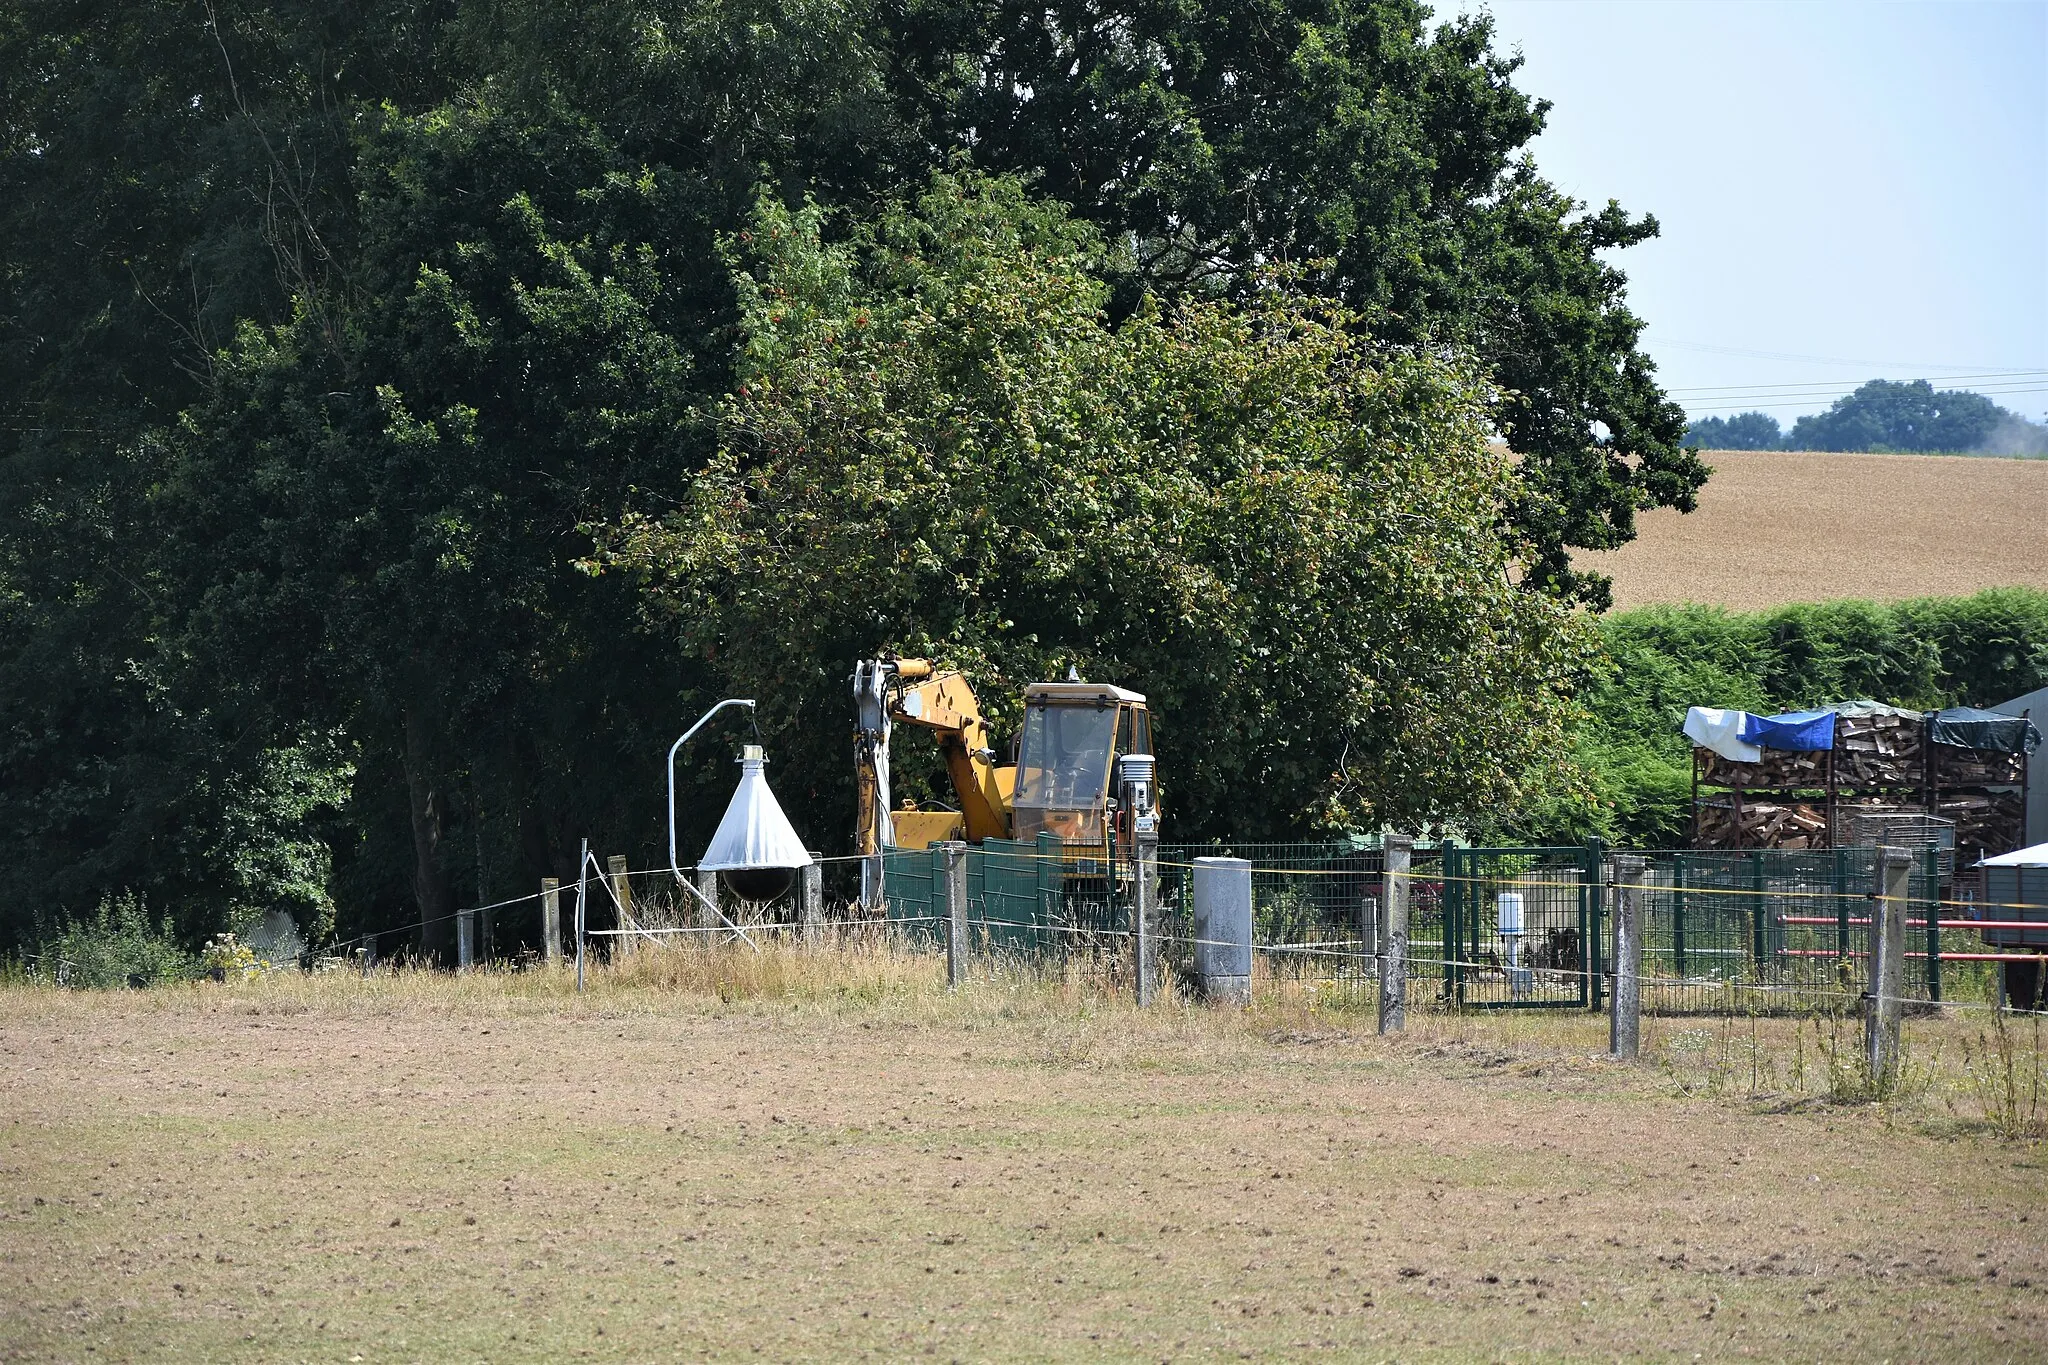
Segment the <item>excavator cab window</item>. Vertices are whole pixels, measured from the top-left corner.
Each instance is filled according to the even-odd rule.
[[[1029,706],[1020,746],[1013,810],[1015,838],[1030,839],[1042,830],[1051,830],[1069,844],[1098,843],[1103,839],[1102,813],[1117,730],[1118,708],[1088,704],[1042,704]]]

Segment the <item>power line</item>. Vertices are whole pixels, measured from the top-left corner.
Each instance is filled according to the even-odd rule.
[[[1696,342],[1664,337],[1652,333],[1646,339],[1650,344],[1697,352],[1774,360],[1848,366],[1869,369],[1906,369],[1964,371],[1986,371],[1996,368],[1987,364],[1974,364],[1864,360],[1771,351]]]
[[[1820,393],[1811,395],[1785,394],[1749,399],[1729,398],[1682,404],[1689,413],[1734,412],[1753,410],[1766,411],[1777,409],[1812,407],[1819,400],[1848,396],[1840,393]],[[1984,397],[2008,398],[2048,392],[2048,383],[2017,387],[1970,390]]]
[[[1781,383],[1766,383],[1680,387],[1666,390],[1674,394],[1697,394],[1736,397],[1754,391],[1760,394],[1766,391],[1787,390],[1817,390],[1824,387],[1832,391],[1845,391],[1862,385],[1829,384],[1825,381],[1806,380]],[[1939,376],[1944,384],[1969,380],[2015,382],[2021,379],[2048,377],[2048,370],[2011,370]],[[1863,381],[1868,382],[1914,382],[1910,381]]]

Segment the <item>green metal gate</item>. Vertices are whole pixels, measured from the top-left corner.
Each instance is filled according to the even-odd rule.
[[[1443,853],[1443,972],[1445,1000],[1463,1008],[1599,1008],[1602,1000],[1604,893],[1600,844],[1580,846],[1524,848],[1444,848]]]
[[[988,949],[1001,952],[1036,953],[1056,947],[1055,919],[1063,881],[1062,846],[1058,836],[1042,832],[1035,842],[988,839],[968,855],[968,917]]]

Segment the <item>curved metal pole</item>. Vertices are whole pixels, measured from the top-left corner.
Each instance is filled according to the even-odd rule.
[[[667,761],[669,854],[671,870],[678,882],[708,908],[735,933],[758,952],[759,946],[699,890],[680,870],[676,832],[676,797],[675,764],[680,749],[719,712],[728,707],[737,706],[754,709],[757,703],[754,699],[728,698],[714,705],[671,746]]]
[[[671,870],[679,881],[685,880],[679,866],[676,836],[676,797],[675,762],[680,749],[719,712],[728,707],[740,706],[752,709],[757,705],[754,699],[729,698],[721,701],[712,707],[671,746],[668,757],[668,829]]]

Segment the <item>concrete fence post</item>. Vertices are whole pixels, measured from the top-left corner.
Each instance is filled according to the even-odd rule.
[[[1876,862],[1869,931],[1869,983],[1865,998],[1867,1068],[1872,1089],[1880,1094],[1889,1090],[1897,1075],[1901,1057],[1902,973],[1904,950],[1904,922],[1907,916],[1912,855],[1904,849],[1880,848]]]
[[[1611,862],[1616,889],[1614,979],[1610,1007],[1610,1051],[1614,1057],[1632,1059],[1640,1056],[1641,977],[1643,956],[1643,881],[1647,862],[1638,856],[1618,855]]]
[[[1158,975],[1156,919],[1157,838],[1141,835],[1136,840],[1133,863],[1133,915],[1135,933],[1136,1002],[1142,1008],[1154,1004]]]
[[[550,968],[560,965],[562,957],[560,910],[560,878],[543,878],[541,900],[543,953],[545,962]]]
[[[466,971],[474,966],[476,958],[476,925],[477,911],[473,909],[465,909],[457,911],[457,971]]]
[[[697,903],[697,927],[706,930],[714,930],[721,926],[719,883],[717,872],[699,869],[694,872],[694,880],[698,891],[703,899]],[[712,936],[708,934],[702,937],[708,942]]]
[[[1247,1005],[1251,1001],[1253,968],[1253,889],[1250,861],[1241,858],[1197,857],[1193,867],[1194,959],[1203,997],[1210,1001]]]
[[[1409,913],[1409,886],[1413,841],[1411,836],[1388,834],[1384,840],[1381,903],[1384,926],[1380,947],[1379,1008],[1379,1033],[1401,1032],[1405,1027]]]
[[[822,855],[812,851],[812,861],[803,869],[800,908],[800,933],[803,944],[815,946],[821,934],[823,921],[822,863],[819,861]]]
[[[966,983],[969,951],[967,906],[967,845],[960,841],[947,841],[938,844],[938,887],[943,916],[947,959],[947,980],[949,989],[956,989]]]

